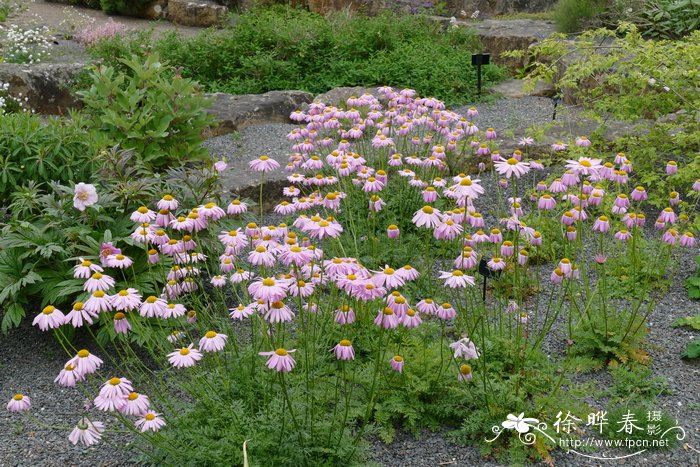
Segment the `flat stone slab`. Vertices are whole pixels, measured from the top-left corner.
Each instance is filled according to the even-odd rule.
[[[376,97],[379,97],[378,87],[366,87],[356,86],[354,87],[337,87],[314,97],[313,102],[321,102],[327,105],[340,106],[347,107],[346,101],[352,96],[359,97],[364,94],[370,94]]]
[[[75,99],[70,90],[70,84],[85,67],[86,63],[54,63],[24,64],[0,63],[0,82],[9,83],[11,95],[20,98],[28,97],[28,105],[37,113],[53,115],[63,114],[70,108],[80,107],[80,102]]]
[[[207,131],[204,137],[209,138],[234,132],[253,124],[274,122],[289,123],[289,115],[303,105],[313,101],[313,95],[303,91],[271,91],[263,94],[233,95],[222,93],[206,94],[215,101],[207,111],[218,120],[218,124]]]

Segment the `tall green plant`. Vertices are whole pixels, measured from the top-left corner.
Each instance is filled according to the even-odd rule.
[[[153,169],[162,169],[194,160],[207,158],[208,153],[201,145],[201,133],[214,119],[205,112],[209,102],[202,94],[194,81],[181,77],[170,68],[160,62],[158,54],[151,54],[143,61],[136,56],[120,59],[127,71],[117,71],[111,66],[101,66],[94,69],[91,75],[92,84],[89,89],[78,93],[92,117],[93,126],[105,135],[110,142],[135,151],[139,159]]]

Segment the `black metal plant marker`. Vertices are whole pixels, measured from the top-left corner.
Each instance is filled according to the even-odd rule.
[[[486,65],[490,64],[490,53],[479,53],[475,54],[472,54],[471,61],[472,66],[477,66],[477,89],[479,97],[481,96],[482,78],[482,65]]]
[[[483,280],[483,286],[482,301],[485,301],[486,295],[487,278],[491,278],[500,277],[501,271],[492,270],[492,269],[488,267],[488,263],[486,259],[482,258],[479,263],[478,269],[478,273],[482,275],[484,279]]]

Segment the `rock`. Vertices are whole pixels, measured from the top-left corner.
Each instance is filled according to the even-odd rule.
[[[489,90],[493,93],[499,94],[504,97],[513,98],[521,98],[527,96],[550,97],[554,96],[556,92],[553,84],[542,81],[536,82],[534,90],[526,90],[526,81],[521,79],[510,79],[498,84]]]
[[[379,92],[377,91],[378,87],[369,88],[357,86],[358,87],[339,87],[318,95],[313,100],[313,102],[321,102],[328,105],[338,106],[339,104],[346,108],[346,100],[353,96],[359,97],[364,94],[371,94],[379,98]]]
[[[10,94],[16,97],[28,97],[28,104],[36,112],[42,114],[63,114],[67,109],[80,107],[80,102],[71,94],[70,84],[85,67],[85,63],[58,63],[22,64],[0,63],[0,82],[10,83]]]
[[[290,122],[289,115],[295,110],[299,109],[303,104],[312,102],[314,95],[301,91],[271,91],[264,94],[240,95],[233,95],[222,93],[208,94],[214,101],[208,112],[218,120],[218,125],[209,129],[203,137],[208,138],[233,132],[255,123],[281,122],[286,123]]]
[[[187,26],[207,27],[214,26],[221,26],[229,9],[223,5],[219,5],[210,0],[168,0],[167,16],[168,20],[174,23]]]
[[[482,52],[490,53],[492,63],[504,66],[514,71],[525,66],[527,62],[527,56],[520,58],[510,58],[501,56],[503,52],[514,50],[526,50],[533,44],[545,39],[555,31],[555,24],[551,21],[522,19],[514,20],[502,20],[492,19],[481,21],[471,21],[457,20],[453,21],[449,18],[433,16],[433,20],[438,21],[445,27],[462,27],[473,28],[482,44]]]
[[[459,12],[464,11],[469,16],[478,11],[478,18],[489,18],[494,16],[522,12],[543,12],[552,8],[557,2],[557,0],[446,0],[446,10],[455,16],[459,16]]]

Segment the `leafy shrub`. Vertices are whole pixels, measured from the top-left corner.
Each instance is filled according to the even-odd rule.
[[[199,81],[208,91],[221,91],[235,94],[264,92],[282,89],[300,89],[319,94],[337,86],[368,86],[386,84],[417,89],[424,95],[434,96],[451,103],[468,101],[476,97],[476,75],[469,56],[480,47],[472,31],[453,27],[443,32],[439,23],[420,16],[394,16],[387,12],[375,17],[353,16],[338,13],[327,18],[299,9],[275,7],[243,12],[234,29],[223,31],[206,31],[194,38],[184,38],[173,32],[155,41],[143,36],[127,41],[119,39],[100,41],[92,52],[113,67],[117,58],[132,53],[144,54],[150,48],[156,49],[169,64],[182,67],[183,76]],[[505,75],[502,69],[490,65],[484,68],[486,84],[497,81]]]
[[[108,14],[118,13],[127,14],[134,14],[143,11],[146,7],[152,3],[152,0],[100,0],[100,5],[103,11]]]
[[[78,93],[91,116],[94,128],[105,135],[111,143],[136,151],[137,157],[153,169],[161,169],[185,162],[205,158],[209,154],[201,145],[201,133],[213,119],[205,112],[208,102],[202,95],[193,81],[172,73],[171,69],[160,63],[158,54],[151,54],[143,62],[136,56],[119,60],[128,69],[125,73],[108,66],[98,66],[91,74],[92,84],[89,89]]]
[[[658,39],[676,39],[686,36],[700,27],[700,4],[695,0],[617,0],[607,4],[607,8],[603,18],[604,25],[615,26],[621,21],[632,22],[638,27],[644,37]]]
[[[76,112],[68,119],[58,118],[49,120],[44,124],[39,116],[21,112],[14,114],[0,115],[0,196],[4,205],[10,193],[30,180],[38,184],[53,181],[65,183],[76,179],[87,178],[93,167],[92,159],[98,150],[100,138],[86,129],[84,119]]]

